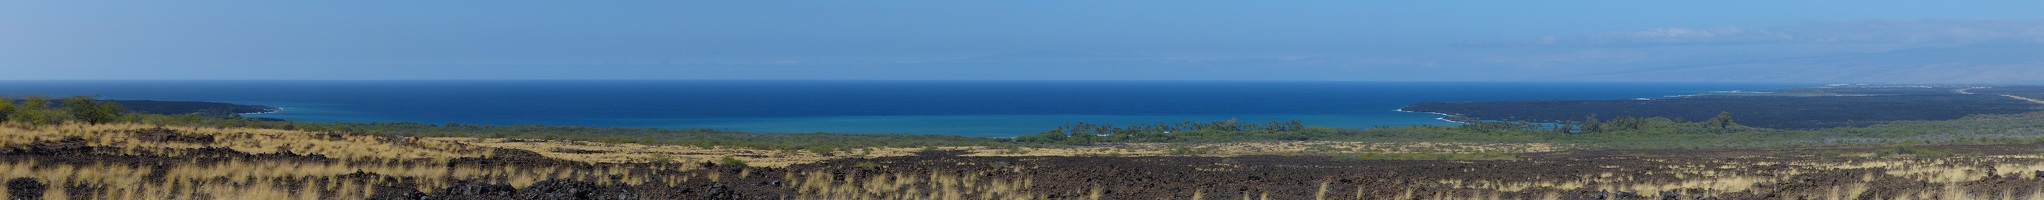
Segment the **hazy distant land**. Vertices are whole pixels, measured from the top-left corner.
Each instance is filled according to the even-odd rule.
[[[1737,93],[1725,93],[1618,100],[1570,100],[1423,102],[1403,108],[1408,111],[1441,113],[1480,120],[1548,122],[1582,122],[1593,116],[1605,121],[1621,117],[1651,118],[1660,117],[1692,121],[1710,118],[1727,111],[1745,126],[1788,129],[1812,129],[1842,127],[1861,127],[1901,120],[1952,120],[1970,115],[1993,114],[2013,114],[2039,111],[2044,105],[2001,95],[2029,95],[2044,94],[2044,87],[2025,86],[1891,85],[1861,86],[1841,85],[1827,87],[1803,88]]]
[[[57,125],[0,121],[0,170],[8,190],[1,198],[271,199],[1197,199],[1433,199],[1456,198],[1561,199],[1859,199],[1963,199],[2043,196],[2044,159],[2035,148],[2044,142],[2044,112],[2028,112],[2041,105],[2005,96],[2036,97],[2028,87],[1917,86],[1839,86],[1637,100],[1532,101],[1440,103],[1530,114],[1523,106],[1538,106],[1565,115],[1584,109],[1611,109],[1648,116],[1666,110],[1726,109],[1738,112],[1814,107],[1831,109],[1696,117],[1681,121],[1618,119],[1582,126],[1474,121],[1456,126],[1406,126],[1359,129],[1310,126],[1298,122],[1214,121],[1114,126],[1077,123],[1012,138],[892,134],[765,134],[714,130],[396,122],[313,122],[267,121],[231,116],[172,116],[136,112],[102,123],[80,123],[88,116],[65,116],[66,107],[13,109],[58,119]],[[2022,114],[1972,114],[1956,120],[1896,121],[1868,126],[1790,130],[1746,126],[1821,122],[1768,122],[1802,116],[1837,121],[1842,108],[1858,115],[1935,115],[2016,110]],[[183,113],[191,108],[262,107],[216,103],[117,101],[141,103],[154,112]]]

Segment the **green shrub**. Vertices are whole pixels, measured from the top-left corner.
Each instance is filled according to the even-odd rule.
[[[65,110],[69,112],[73,119],[91,124],[109,123],[123,118],[122,114],[127,111],[123,106],[107,101],[98,100],[92,97],[84,96],[76,96],[63,99]]]
[[[8,99],[4,96],[0,96],[0,122],[5,122],[12,113],[16,110],[13,101]]]
[[[743,167],[747,167],[748,166],[746,162],[737,158],[734,156],[726,155],[721,158],[720,162],[724,165]]]
[[[811,147],[804,149],[810,152],[816,154],[823,155],[827,155],[831,154],[837,150],[833,147]]]
[[[1210,148],[1194,148],[1190,147],[1180,146],[1181,147],[1176,147],[1170,150],[1168,154],[1177,155],[1201,155],[1208,154],[1213,150]]]

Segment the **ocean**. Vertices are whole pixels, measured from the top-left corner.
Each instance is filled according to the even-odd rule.
[[[1803,83],[1596,83],[1572,82],[1316,82],[1294,81],[941,81],[625,80],[263,81],[0,81],[0,94],[16,97],[29,94],[56,95],[97,95],[106,99],[205,101],[276,106],[282,111],[244,116],[318,122],[408,122],[512,125],[532,124],[610,127],[704,128],[773,133],[906,133],[1004,137],[1039,132],[1072,122],[1123,125],[1216,121],[1234,119],[1250,122],[1301,120],[1305,125],[1358,128],[1417,125],[1455,125],[1432,114],[1394,111],[1410,103],[1436,101],[1653,98],[1718,91],[1775,89],[1818,85]]]

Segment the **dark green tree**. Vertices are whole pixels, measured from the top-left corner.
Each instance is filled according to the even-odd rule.
[[[62,100],[65,106],[65,110],[71,114],[73,119],[91,124],[99,124],[112,122],[121,119],[121,115],[127,110],[122,106],[110,101],[106,101],[98,100],[93,97],[85,96],[80,95],[67,98]]]
[[[25,99],[15,106],[17,110],[27,110],[44,109],[49,107],[50,102],[43,96],[32,95],[24,98]]]
[[[1572,134],[1574,127],[1567,123],[1557,123],[1551,131],[1557,134],[1563,135]]]
[[[0,96],[0,122],[5,122],[8,118],[14,111],[15,106],[12,100],[5,98],[5,96]]]
[[[1586,121],[1582,123],[1581,127],[1583,133],[1594,133],[1601,132],[1602,123],[1593,114],[1587,117]]]
[[[1722,110],[1720,114],[1704,122],[1706,127],[1714,128],[1720,130],[1724,130],[1739,126],[1734,121],[1729,112],[1724,112]]]
[[[1057,143],[1065,140],[1070,137],[1061,129],[1055,129],[1035,134],[1017,136],[1014,140],[1028,143]]]
[[[59,120],[55,117],[58,113],[56,111],[48,109],[50,102],[41,96],[28,96],[19,104],[15,105],[7,115],[7,120],[23,126],[32,127],[37,127],[48,124],[53,124]]]
[[[1071,131],[1070,136],[1067,140],[1067,144],[1091,144],[1100,141],[1100,136],[1095,134],[1095,132],[1091,132],[1087,129],[1076,129]]]

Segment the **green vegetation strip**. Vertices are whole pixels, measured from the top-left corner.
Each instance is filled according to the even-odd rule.
[[[884,147],[987,146],[999,148],[1086,145],[1101,143],[1193,143],[1291,141],[1432,142],[1499,143],[1547,143],[1582,148],[1646,149],[1716,149],[1925,144],[1995,144],[2044,142],[2044,113],[1977,115],[1954,120],[1926,121],[1900,121],[1866,127],[1807,130],[1781,130],[1740,126],[1728,116],[1697,122],[1684,122],[1661,118],[1626,118],[1609,122],[1574,124],[1552,124],[1480,122],[1454,126],[1413,126],[1360,129],[1306,126],[1297,121],[1256,123],[1229,121],[1201,123],[1190,122],[1129,126],[1096,125],[1079,123],[1012,138],[976,137],[929,134],[835,134],[831,133],[771,134],[702,129],[608,128],[577,126],[439,124],[400,122],[330,122],[326,123],[258,120],[249,118],[194,115],[121,114],[119,105],[80,96],[65,99],[65,108],[51,108],[44,98],[32,98],[19,104],[0,100],[0,117],[10,125],[32,127],[71,122],[99,123],[120,121],[151,124],[225,128],[238,127],[399,136],[458,137],[588,141],[819,152],[854,152],[865,148]],[[1438,155],[1378,154],[1349,156],[1355,159],[1433,159]],[[1444,159],[1492,159],[1500,156],[1450,157]],[[1198,154],[1199,149],[1183,149],[1179,153]]]

